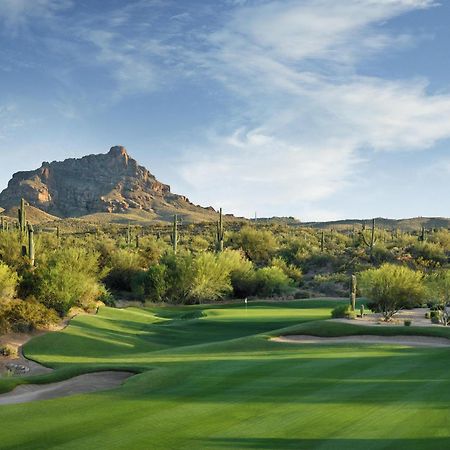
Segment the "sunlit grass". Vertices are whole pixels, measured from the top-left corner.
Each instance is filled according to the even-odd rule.
[[[247,308],[242,304],[117,310],[103,307],[97,316],[79,316],[62,332],[45,335],[30,342],[25,349],[27,355],[57,369],[53,374],[39,377],[40,382],[67,377],[79,372],[108,368],[133,370],[139,373],[117,390],[0,408],[2,439],[0,448],[43,449],[159,449],[236,449],[442,449],[450,447],[449,411],[450,407],[450,350],[445,348],[408,348],[397,345],[291,345],[271,341],[269,337],[281,334],[298,333],[325,336],[393,333],[384,327],[365,327],[326,321],[336,300],[318,300],[283,303],[252,302]],[[397,333],[449,336],[448,330],[397,327]],[[12,381],[0,382],[0,389],[10,388]]]

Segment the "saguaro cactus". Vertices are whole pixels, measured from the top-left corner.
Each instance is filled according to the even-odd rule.
[[[172,247],[175,255],[177,252],[177,248],[179,236],[178,235],[178,217],[175,213],[173,220],[173,224],[171,237]]]
[[[5,230],[6,232],[6,224],[5,217],[2,216],[0,219],[0,231],[4,232]]]
[[[224,236],[223,223],[222,212],[222,208],[220,208],[219,213],[219,219],[217,223],[217,237],[216,235],[217,240],[216,245],[218,253],[219,252],[223,252],[224,246]]]
[[[131,228],[130,224],[128,224],[126,234],[126,242],[128,246],[131,244]]]
[[[321,242],[320,246],[322,254],[324,252],[325,244],[325,234],[323,230],[321,233]]]
[[[375,219],[372,219],[372,223],[370,233],[370,238],[368,239],[367,240],[364,232],[365,230],[365,223],[363,224],[363,228],[361,232],[361,236],[364,243],[369,249],[369,253],[371,258],[373,257],[373,250],[376,242],[375,231]]]
[[[20,234],[23,235],[26,231],[26,226],[27,228],[26,221],[25,201],[22,197],[20,207],[18,210],[18,217]]]
[[[33,266],[35,265],[35,256],[34,235],[34,231],[33,227],[29,222],[28,225],[28,256],[30,261],[30,265]]]
[[[350,298],[350,303],[352,311],[355,311],[356,307],[356,301],[357,283],[357,279],[355,275],[352,275],[351,278]]]
[[[423,227],[422,225],[421,230],[419,237],[419,241],[421,242],[425,242],[426,240],[426,230],[424,226]]]

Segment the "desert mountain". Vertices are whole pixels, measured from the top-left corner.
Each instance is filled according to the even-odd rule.
[[[14,174],[7,187],[0,195],[0,205],[9,212],[20,203],[20,199],[24,198],[29,205],[54,216],[63,218],[88,216],[92,219],[105,219],[126,215],[144,217],[150,220],[167,220],[175,213],[185,216],[189,221],[210,220],[215,214],[213,208],[204,208],[193,204],[184,196],[171,193],[170,186],[159,181],[144,167],[128,155],[127,150],[121,146],[113,146],[107,154],[90,155],[77,159],[70,159],[60,162],[44,162],[38,170],[19,172]]]

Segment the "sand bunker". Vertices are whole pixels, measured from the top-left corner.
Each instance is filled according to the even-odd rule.
[[[339,344],[346,343],[365,344],[369,343],[378,344],[391,344],[415,347],[450,347],[450,340],[445,338],[422,336],[386,336],[364,335],[354,336],[328,337],[319,337],[307,335],[287,335],[271,339],[274,340],[272,341],[296,344]]]
[[[116,388],[122,384],[126,379],[136,374],[130,372],[104,371],[80,375],[64,381],[40,385],[32,384],[18,386],[13,391],[0,395],[0,405],[22,403],[68,396],[83,393],[88,393]]]

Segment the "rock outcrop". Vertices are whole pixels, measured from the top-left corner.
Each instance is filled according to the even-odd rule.
[[[98,213],[124,213],[132,209],[154,212],[155,205],[164,205],[175,208],[185,208],[209,215],[211,210],[192,205],[186,197],[171,193],[169,186],[158,181],[146,168],[139,165],[136,160],[130,157],[123,146],[114,146],[107,154],[91,155],[76,159],[68,159],[61,162],[43,163],[38,170],[15,173],[7,187],[0,195],[0,205],[7,210],[19,204],[22,197],[31,205],[50,214],[64,218],[81,216]]]

